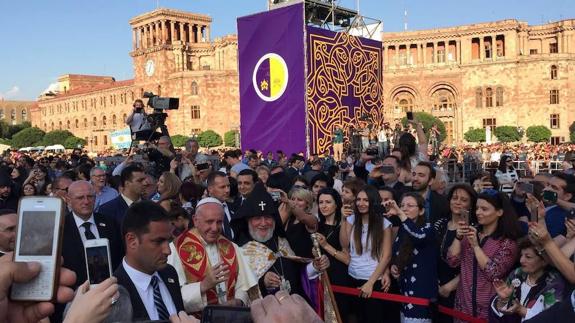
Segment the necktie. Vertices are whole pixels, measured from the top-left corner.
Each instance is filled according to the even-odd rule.
[[[230,227],[230,221],[228,216],[230,213],[230,212],[226,203],[223,203],[224,210],[225,212],[224,216],[223,225],[224,236],[229,239],[233,239],[233,233]]]
[[[96,239],[95,235],[94,235],[90,229],[92,224],[93,223],[87,222],[86,222],[81,225],[85,230],[84,234],[87,241],[88,240]]]
[[[158,283],[158,279],[157,276],[152,276],[151,283],[152,289],[153,287],[154,304],[157,310],[159,320],[168,320],[169,318],[169,314],[165,304],[163,302]]]

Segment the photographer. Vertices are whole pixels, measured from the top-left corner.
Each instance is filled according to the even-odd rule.
[[[132,140],[148,140],[152,134],[152,130],[150,125],[147,119],[147,114],[145,113],[143,100],[138,99],[133,102],[133,110],[131,114],[126,117],[125,123],[130,126],[130,130],[132,135]]]

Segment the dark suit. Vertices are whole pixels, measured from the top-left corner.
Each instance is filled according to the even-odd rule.
[[[114,220],[116,222],[117,226],[121,230],[122,225],[128,206],[124,199],[123,199],[122,195],[118,195],[117,197],[111,200],[100,206],[99,212],[109,218]]]
[[[85,254],[82,240],[81,233],[77,226],[72,213],[71,212],[66,215],[63,237],[62,252],[63,262],[63,266],[75,272],[77,277],[74,288],[84,283],[87,279]],[[124,255],[124,246],[122,240],[121,233],[115,222],[101,214],[95,212],[94,218],[100,238],[108,238],[110,246],[110,257],[113,271],[119,266]]]
[[[563,301],[556,303],[552,306],[530,319],[525,321],[525,323],[571,323],[575,322],[575,312],[571,300],[571,295],[567,295],[567,296]]]
[[[118,284],[124,287],[128,291],[132,303],[133,315],[133,321],[142,321],[151,320],[135,286],[125,270],[123,265],[120,265],[113,275],[118,279]],[[166,286],[170,294],[177,312],[184,311],[184,307],[178,277],[175,269],[171,265],[167,265],[167,267],[160,271],[157,272]]]
[[[449,203],[446,197],[434,191],[429,191],[431,192],[430,197],[430,209],[429,222],[433,224],[439,220],[445,218],[449,218],[450,210]]]
[[[73,288],[75,289],[87,280],[86,262],[84,248],[82,240],[81,233],[77,226],[72,213],[70,212],[66,215],[63,235],[62,248],[63,266],[75,272],[77,277]],[[119,266],[124,255],[124,246],[119,228],[114,221],[99,213],[95,213],[94,218],[100,238],[108,238],[110,246],[110,258],[113,272]],[[51,317],[51,322],[61,322],[65,306],[64,304],[56,304],[55,312]]]

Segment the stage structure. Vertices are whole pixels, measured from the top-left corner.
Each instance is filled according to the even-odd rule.
[[[282,150],[286,153],[326,154],[332,152],[333,131],[336,125],[343,128],[349,141],[349,128],[367,124],[377,127],[383,125],[383,59],[381,42],[366,38],[349,35],[354,31],[364,28],[366,19],[353,10],[337,7],[333,1],[308,0],[302,1],[282,1],[270,0],[270,11],[239,18],[238,23],[241,135],[242,148],[269,151]]]

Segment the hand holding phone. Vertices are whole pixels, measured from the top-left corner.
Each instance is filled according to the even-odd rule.
[[[64,220],[63,201],[57,197],[45,197],[36,196],[22,198],[19,203],[18,212],[19,218],[14,257],[15,262],[28,262],[32,261],[40,263],[40,274],[32,281],[25,283],[14,283],[11,292],[12,300],[31,301],[53,301],[57,296],[56,292],[59,282],[59,277],[61,246]]]
[[[556,192],[548,190],[544,190],[542,196],[543,200],[544,200],[551,203],[556,203],[558,198],[558,196]]]

